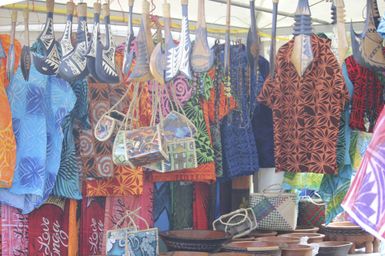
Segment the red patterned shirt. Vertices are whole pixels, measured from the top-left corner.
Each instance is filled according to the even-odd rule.
[[[345,61],[347,68],[349,77],[354,86],[354,92],[352,100],[352,106],[350,120],[350,128],[362,131],[373,132],[373,128],[384,104],[383,95],[383,89],[379,77],[371,70],[361,66],[355,61],[353,56],[349,56]],[[365,126],[368,121],[369,126],[365,128]]]
[[[344,82],[341,69],[330,47],[330,40],[320,38],[313,34],[311,38],[313,55],[313,60],[301,77],[291,61],[291,57],[295,40],[290,41],[281,47],[276,56],[276,74],[274,78],[269,77],[266,81],[260,94],[258,100],[271,108],[273,112],[276,171],[311,172],[329,174],[334,174],[338,172],[336,160],[336,149],[338,137],[340,117],[345,103],[348,99],[348,92]]]

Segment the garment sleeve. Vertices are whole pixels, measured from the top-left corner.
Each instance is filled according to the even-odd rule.
[[[274,84],[273,80],[270,75],[269,75],[265,81],[261,91],[259,94],[257,98],[257,101],[271,108],[273,108],[275,102],[273,92],[273,84]]]

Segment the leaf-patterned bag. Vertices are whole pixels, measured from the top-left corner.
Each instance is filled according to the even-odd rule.
[[[159,255],[158,228],[150,228],[146,220],[136,213],[141,209],[139,208],[134,211],[128,211],[117,224],[116,227],[123,221],[128,218],[130,220],[128,226],[122,229],[116,229],[107,231],[107,235],[106,256],[155,256]],[[146,224],[147,228],[144,230],[139,230],[138,225],[135,219],[142,221]]]

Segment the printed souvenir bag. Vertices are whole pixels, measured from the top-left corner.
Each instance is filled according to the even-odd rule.
[[[193,137],[196,132],[196,128],[186,116],[180,113],[175,111],[171,111],[166,117],[163,122],[163,135],[167,145],[169,161],[165,160],[154,163],[146,166],[149,169],[162,173],[185,169],[196,168],[198,165],[196,151],[195,139]]]
[[[127,218],[129,219],[128,227],[121,229],[116,229],[107,231],[106,238],[106,256],[155,256],[159,255],[159,247],[158,228],[150,228],[146,220],[138,215],[137,212],[141,209],[139,208],[134,211],[128,211],[115,226],[116,228],[123,221]],[[138,224],[135,222],[134,218],[141,221],[145,223],[147,228],[144,230],[139,230]]]
[[[212,227],[213,225],[213,230],[219,230],[231,234],[233,238],[243,237],[249,234],[258,227],[255,215],[253,209],[248,208],[246,209],[240,209],[227,214],[221,216],[213,222]]]
[[[153,118],[151,126],[132,129],[137,119],[135,115],[138,115],[138,107],[140,95],[138,94],[139,88],[139,84],[136,84],[134,90],[133,99],[130,104],[129,109],[114,140],[113,149],[113,162],[117,165],[128,165],[132,168],[149,164],[163,160],[168,160],[167,146],[166,146],[164,137],[162,135],[162,124],[158,124],[154,125],[155,119]]]
[[[295,230],[297,226],[298,210],[298,197],[296,193],[284,193],[282,188],[278,189],[272,189],[272,186],[263,191],[263,193],[254,193],[250,194],[249,203],[255,214],[256,219],[258,224],[258,229],[264,230],[279,231],[291,231]]]
[[[325,223],[325,218],[326,206],[322,199],[320,198],[315,199],[307,196],[308,197],[304,197],[300,198],[299,204],[298,209],[299,207],[298,214],[298,226],[303,227],[321,227],[321,225]]]
[[[133,130],[119,130],[114,141],[113,152],[114,150],[113,160],[116,165],[128,165],[133,168],[166,159],[168,159],[167,148],[164,140],[161,134],[161,130],[160,125],[154,125],[156,126],[143,127]]]

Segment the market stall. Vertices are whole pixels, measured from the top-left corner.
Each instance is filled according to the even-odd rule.
[[[385,161],[383,134],[385,128],[384,55],[385,20],[380,18],[385,8],[384,2],[375,0],[284,1],[180,0],[123,0],[99,1],[48,0],[10,1],[0,2],[0,179],[1,255],[149,255],[322,255],[380,255],[385,239],[384,181]]]

